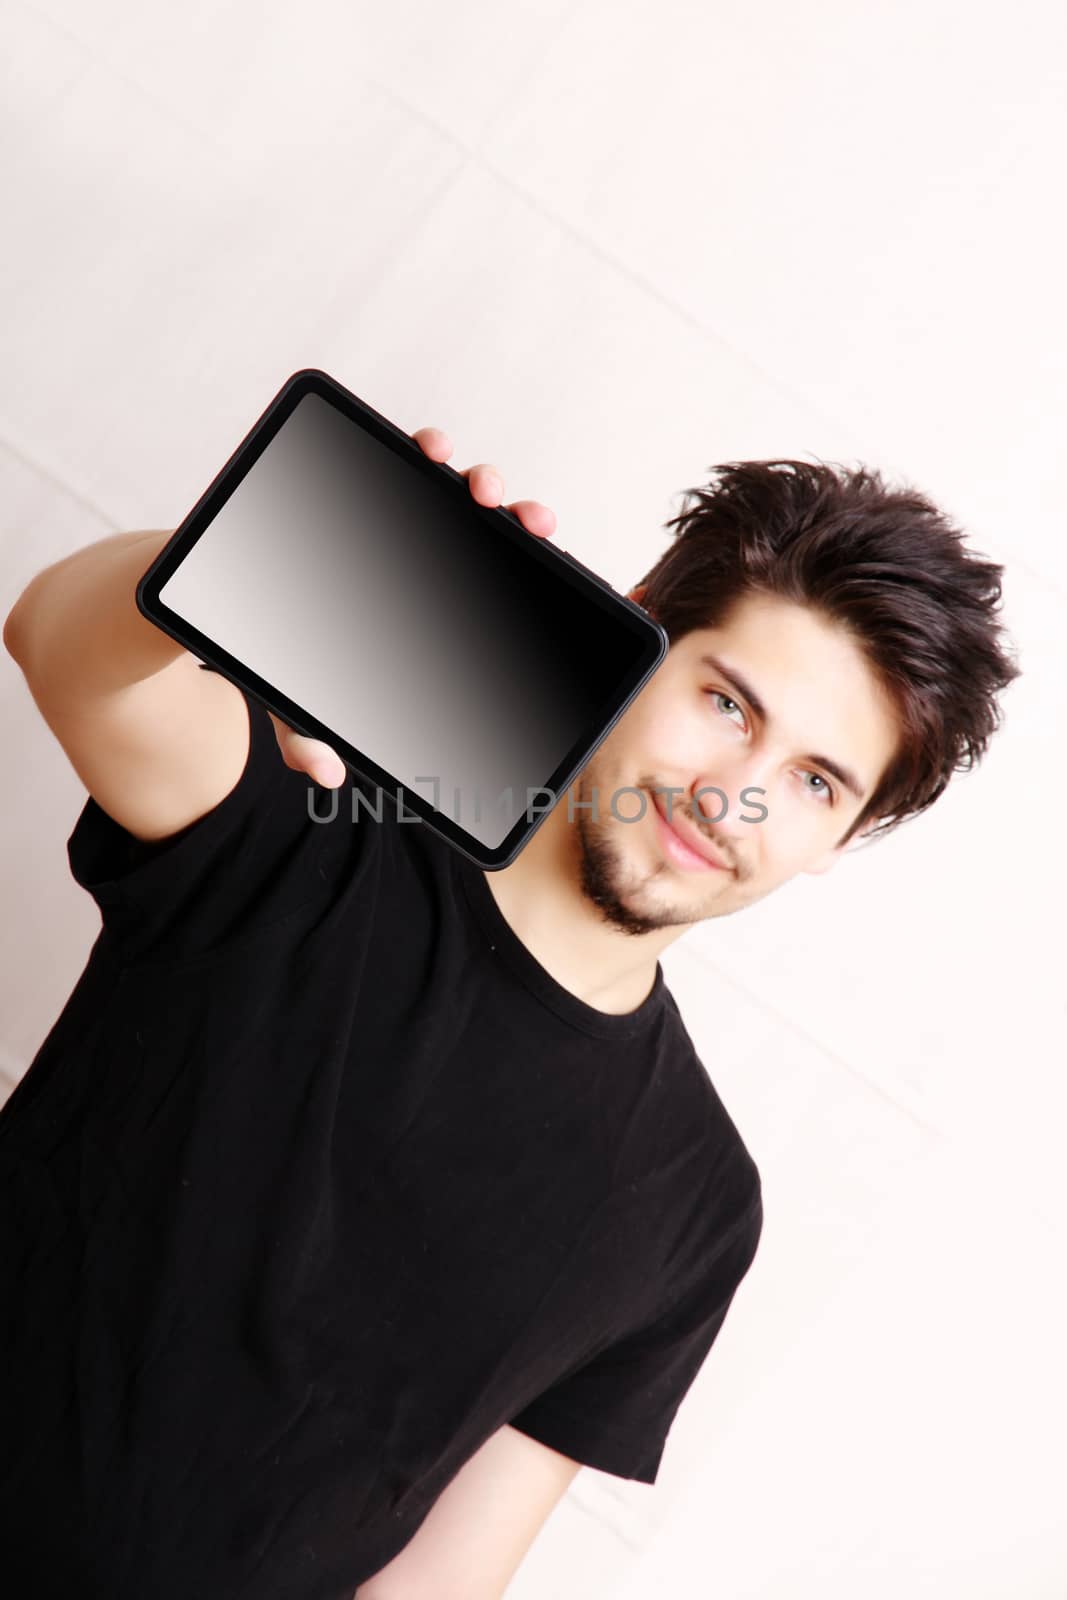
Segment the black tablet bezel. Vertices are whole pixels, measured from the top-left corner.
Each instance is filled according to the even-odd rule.
[[[503,507],[483,507],[472,499],[467,479],[446,463],[433,462],[415,440],[319,368],[302,368],[290,376],[140,579],[135,590],[139,612],[206,664],[216,668],[294,729],[331,746],[354,773],[384,790],[403,809],[416,815],[468,859],[486,871],[508,867],[554,807],[529,818],[525,811],[496,849],[491,849],[421,795],[409,790],[384,769],[170,609],[159,597],[162,589],[302,399],[311,392],[328,401],[352,421],[462,501],[464,513],[490,520],[501,536],[511,539],[532,561],[555,563],[560,579],[612,614],[645,643],[636,663],[547,781],[546,788],[559,798],[667,655],[669,641],[665,630],[650,615],[549,540],[531,536],[514,513]]]

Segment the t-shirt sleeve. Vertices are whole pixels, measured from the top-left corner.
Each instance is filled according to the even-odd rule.
[[[249,748],[245,766],[233,789],[212,809],[184,829],[158,841],[139,841],[89,796],[66,843],[71,875],[92,897],[101,912],[103,929],[124,962],[178,958],[217,948],[295,913],[325,887],[355,829],[347,784],[332,792],[285,765],[267,708],[243,691],[249,715]]]
[[[722,1327],[736,1293],[755,1256],[762,1229],[762,1203],[759,1189],[745,1214],[725,1235],[700,1276],[640,1327],[625,1334],[539,1396],[510,1422],[514,1428],[593,1468],[628,1479],[654,1485],[672,1422]]]

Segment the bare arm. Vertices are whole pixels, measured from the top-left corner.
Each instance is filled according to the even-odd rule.
[[[137,837],[157,840],[190,823],[228,794],[243,767],[249,741],[243,696],[225,677],[200,672],[196,656],[144,617],[136,604],[136,585],[172,535],[158,530],[113,535],[87,546],[38,573],[19,596],[4,624],[3,644],[22,671],[37,706],[87,788],[105,811]],[[300,734],[270,713],[285,764],[332,788],[344,780],[345,766],[327,744]]]
[[[171,530],[116,534],[88,545],[37,574],[18,598],[4,626],[4,645],[29,678],[51,684],[54,690],[63,685],[66,696],[83,701],[102,697],[152,676],[187,653],[184,647],[140,615],[134,595],[138,580],[171,537]]]
[[[136,602],[136,584],[172,536],[170,530],[115,534],[89,545],[38,573],[21,593],[4,623],[3,644],[22,670],[35,703],[92,796],[113,819],[138,838],[158,840],[188,825],[229,794],[244,768],[249,733],[244,696],[224,675],[200,672],[195,655],[141,615]],[[346,767],[328,744],[298,733],[270,712],[284,764],[330,788],[345,781]],[[472,493],[482,504],[500,504],[504,488],[498,475],[484,464],[465,470]],[[532,533],[547,537],[554,526],[554,514],[538,502],[517,500],[510,506]],[[453,447],[443,431],[424,427],[413,436],[432,459],[447,461]]]
[[[536,1536],[578,1472],[582,1464],[505,1424],[465,1463],[440,1496],[412,1539],[384,1569],[358,1586],[352,1600],[500,1600]]]

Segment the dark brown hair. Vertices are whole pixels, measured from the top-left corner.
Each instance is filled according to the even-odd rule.
[[[729,462],[711,468],[712,479],[705,488],[687,490],[685,508],[665,524],[675,539],[643,580],[642,604],[664,627],[672,644],[695,629],[720,626],[744,595],[771,595],[814,608],[828,621],[848,631],[893,702],[902,737],[875,791],[839,843],[844,844],[870,820],[887,819],[870,834],[881,836],[934,803],[955,773],[976,765],[1002,718],[996,695],[1021,674],[1015,656],[1005,651],[998,615],[1003,567],[964,548],[963,535],[929,499],[910,486],[889,487],[876,469],[788,459]]]

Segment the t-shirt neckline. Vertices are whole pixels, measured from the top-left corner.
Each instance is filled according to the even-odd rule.
[[[644,1031],[662,1012],[665,995],[665,982],[661,963],[657,960],[654,984],[644,1001],[631,1012],[619,1014],[604,1012],[586,1003],[557,981],[541,964],[513,930],[497,904],[481,868],[455,850],[450,850],[454,871],[470,909],[495,952],[503,959],[515,977],[547,1007],[573,1026],[598,1037],[615,1038],[631,1037]]]

